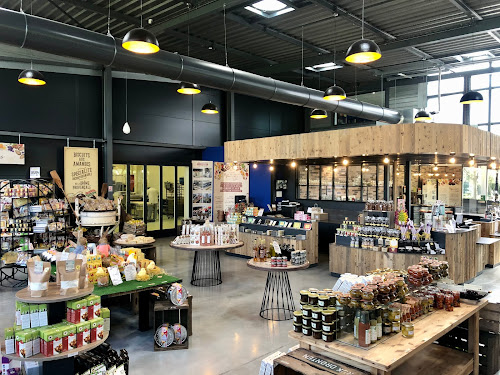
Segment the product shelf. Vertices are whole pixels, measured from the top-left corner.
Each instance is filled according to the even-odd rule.
[[[106,341],[109,335],[109,331],[104,331],[103,334],[104,334],[103,339],[75,349],[69,350],[60,354],[48,357],[42,354],[41,353],[27,358],[20,357],[16,354],[5,354],[5,348],[3,343],[1,349],[1,355],[12,360],[15,360],[23,362],[33,361],[42,362],[53,361],[76,356],[80,354],[91,350],[99,346]]]
[[[60,286],[53,282],[49,282],[48,287],[47,295],[44,297],[31,297],[29,287],[24,288],[16,293],[16,299],[19,301],[29,303],[36,303],[41,304],[46,303],[46,304],[66,301],[76,299],[92,294],[95,285],[91,284],[85,289],[81,289],[78,293],[69,295],[60,295]]]

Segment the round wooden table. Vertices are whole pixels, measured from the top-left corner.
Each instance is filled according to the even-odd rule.
[[[189,251],[195,251],[195,255],[193,263],[191,283],[193,286],[205,287],[218,285],[222,283],[222,277],[221,272],[219,252],[231,249],[242,247],[244,243],[240,241],[238,244],[204,246],[190,245],[182,245],[170,243],[170,246],[175,249]]]
[[[292,319],[295,308],[293,296],[288,276],[288,271],[296,271],[308,268],[310,264],[308,261],[301,265],[293,265],[287,261],[287,267],[271,267],[270,261],[262,262],[256,262],[251,258],[247,263],[248,267],[268,272],[266,284],[262,301],[260,312],[260,316],[265,319],[276,321],[288,320]]]

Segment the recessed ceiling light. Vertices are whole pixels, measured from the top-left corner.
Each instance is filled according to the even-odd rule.
[[[339,69],[343,68],[343,65],[337,64],[333,62],[329,62],[327,63],[319,64],[311,66],[306,67],[305,69],[316,72],[320,72],[332,70]]]
[[[250,6],[246,6],[245,9],[262,16],[268,18],[270,18],[296,10],[294,8],[278,0],[261,0],[261,1],[254,3]]]

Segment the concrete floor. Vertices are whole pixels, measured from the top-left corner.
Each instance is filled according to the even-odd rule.
[[[268,273],[248,268],[245,259],[221,254],[221,262],[223,281],[221,285],[209,288],[194,287],[189,284],[194,253],[174,250],[168,246],[170,239],[165,238],[157,240],[157,252],[158,264],[171,274],[182,278],[186,287],[193,296],[193,336],[189,337],[189,350],[181,350],[158,352],[153,352],[153,330],[142,332],[137,331],[137,317],[132,315],[129,308],[117,306],[111,307],[111,333],[108,342],[116,349],[124,348],[128,350],[131,362],[131,374],[163,374],[172,372],[178,375],[213,375],[217,374],[246,375],[258,374],[261,359],[279,350],[285,352],[297,343],[286,335],[292,327],[291,321],[273,322],[262,319],[258,316],[266,278]],[[299,300],[298,290],[311,287],[331,288],[337,280],[329,274],[327,255],[320,255],[320,265],[303,271],[289,273],[290,280],[297,308]],[[0,305],[2,309],[0,316],[0,327],[11,326],[14,315],[14,298],[15,290],[0,287]],[[489,290],[496,288],[500,281],[500,267],[493,269],[487,269],[474,282]]]

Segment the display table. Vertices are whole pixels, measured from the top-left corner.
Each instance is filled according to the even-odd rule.
[[[287,261],[287,267],[271,267],[271,262],[256,262],[251,258],[247,263],[248,267],[259,270],[268,272],[268,274],[260,311],[260,316],[265,319],[280,321],[292,319],[295,308],[293,296],[288,276],[288,271],[296,271],[305,269],[309,267],[310,263],[306,262],[305,264],[296,266]],[[274,315],[277,310],[277,317]]]
[[[219,252],[241,247],[245,244],[241,241],[236,244],[206,246],[188,245],[181,245],[170,243],[171,247],[178,250],[195,251],[195,255],[193,263],[192,272],[191,284],[195,286],[205,287],[218,285],[222,283],[222,277],[221,272]]]
[[[328,356],[368,372],[379,375],[410,374],[414,375],[435,374],[464,375],[472,373],[475,375],[479,374],[479,311],[489,303],[483,300],[478,302],[472,301],[462,301],[461,307],[455,308],[453,312],[438,310],[433,313],[419,319],[414,323],[415,329],[414,338],[408,339],[399,334],[389,338],[369,348],[362,348],[353,346],[337,341],[329,343],[314,338],[290,331],[289,336],[298,340],[301,347],[309,350],[314,349],[325,351]],[[468,354],[451,349],[434,345],[433,342],[468,319]]]
[[[61,287],[54,282],[51,282],[48,284],[47,295],[43,297],[31,297],[31,293],[28,287],[21,290],[16,293],[16,299],[22,302],[29,303],[50,303],[63,302],[69,300],[81,298],[86,296],[92,294],[94,289],[94,285],[90,283],[87,288],[79,290],[77,294],[64,295],[60,295]]]
[[[0,285],[5,287],[4,282],[8,281],[11,287],[19,287],[27,284],[27,267],[13,263],[11,264],[7,264],[1,267],[0,268]],[[19,274],[24,275],[19,279],[15,276]]]

